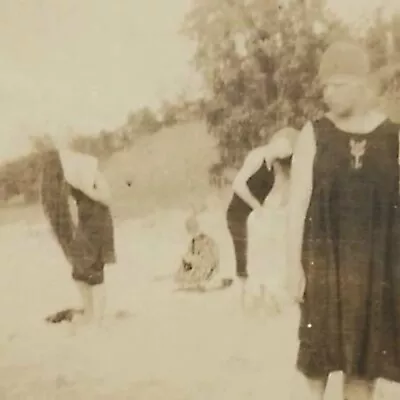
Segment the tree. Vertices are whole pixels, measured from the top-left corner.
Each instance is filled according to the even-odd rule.
[[[392,16],[392,18],[390,22],[390,30],[393,42],[393,49],[397,56],[400,54],[400,13],[397,13]]]
[[[384,21],[382,13],[382,9],[377,9],[373,19],[373,23],[369,27],[365,35],[365,43],[366,47],[369,51],[371,59],[371,65],[373,70],[377,70],[381,68],[387,64],[390,58],[388,42],[389,27],[388,23]]]
[[[306,119],[317,116],[323,109],[321,101],[321,92],[316,81],[318,61],[322,51],[332,38],[340,35],[347,34],[346,27],[324,10],[324,1],[314,0],[310,2],[292,1],[285,6],[276,0],[225,0],[218,2],[211,0],[197,0],[185,20],[182,32],[196,43],[196,50],[193,62],[198,71],[202,74],[210,98],[206,106],[206,117],[209,130],[218,140],[220,159],[217,167],[211,168],[211,173],[223,173],[224,168],[238,167],[248,150],[268,140],[272,133],[283,126],[290,125],[298,128],[302,126]]]
[[[127,125],[133,136],[138,134],[149,133],[155,133],[161,128],[161,124],[154,112],[148,107],[144,107],[130,113],[127,120]]]
[[[172,126],[178,123],[177,112],[177,107],[169,101],[164,101],[161,107],[160,114],[161,112],[161,123],[165,126]]]

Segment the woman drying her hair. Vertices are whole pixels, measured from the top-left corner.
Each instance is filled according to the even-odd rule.
[[[236,274],[244,284],[249,276],[248,255],[248,226],[250,214],[250,220],[262,220],[259,224],[270,223],[263,220],[265,199],[273,192],[279,191],[283,192],[286,190],[281,190],[289,179],[291,160],[293,149],[298,133],[294,128],[286,127],[276,132],[266,144],[252,150],[247,156],[233,183],[233,194],[227,210],[227,225],[232,241],[235,255],[236,267]]]
[[[114,227],[109,205],[109,192],[106,182],[99,172],[97,160],[90,156],[69,151],[60,151],[54,150],[48,152],[44,157],[44,164],[41,191],[42,205],[53,232],[67,259],[72,267],[72,277],[76,284],[82,299],[83,307],[82,313],[85,321],[101,322],[104,314],[105,304],[104,269],[106,264],[112,264],[116,262],[114,243]],[[73,315],[79,311],[66,310],[47,319],[51,322],[59,322],[64,319],[72,319]],[[69,203],[71,196],[76,205],[78,217],[77,225],[73,224]]]

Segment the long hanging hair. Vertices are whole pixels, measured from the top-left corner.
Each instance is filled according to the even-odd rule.
[[[43,155],[43,165],[41,187],[41,201],[44,212],[50,224],[51,228],[67,259],[70,259],[69,248],[74,236],[75,228],[70,210],[68,201],[70,193],[70,187],[65,178],[64,173],[59,155],[56,150],[50,150]]]

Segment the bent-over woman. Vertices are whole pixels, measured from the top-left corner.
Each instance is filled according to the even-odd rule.
[[[56,238],[72,268],[71,272],[72,278],[76,284],[82,299],[84,320],[100,323],[104,315],[105,303],[104,268],[106,264],[112,264],[116,262],[113,221],[109,203],[109,189],[104,179],[99,172],[97,160],[92,157],[68,151],[51,150],[45,154],[43,160],[43,172],[41,190],[41,198],[44,211]],[[69,206],[69,200],[72,196],[77,208],[78,224],[74,224]],[[61,315],[68,319],[72,318],[73,311],[67,312],[58,313],[52,318],[48,318],[53,322],[60,322]]]

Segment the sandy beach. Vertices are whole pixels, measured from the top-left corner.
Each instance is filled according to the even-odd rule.
[[[233,400],[286,399],[293,384],[293,378],[299,379],[294,369],[298,312],[295,307],[289,307],[281,315],[264,319],[244,314],[240,306],[238,285],[222,291],[201,294],[176,292],[168,275],[174,271],[187,239],[182,222],[187,214],[178,209],[157,213],[144,218],[117,223],[117,236],[118,264],[107,269],[108,304],[105,325],[102,330],[76,329],[70,324],[49,325],[43,321],[47,315],[64,307],[79,306],[79,300],[73,284],[69,277],[69,267],[43,223],[27,226],[21,223],[2,227],[0,234],[3,258],[0,309],[2,325],[0,336],[0,398],[5,400],[28,399],[36,400],[53,399],[92,399],[179,400],[228,399]],[[221,248],[222,266],[221,275],[233,276],[233,254],[224,223],[223,208],[216,208],[205,213],[200,220],[204,230],[213,233]],[[399,387],[386,383],[379,387],[379,399],[394,400],[400,393]],[[329,386],[327,398],[334,400],[340,393],[340,377],[334,376]],[[299,390],[299,400],[308,397]]]

